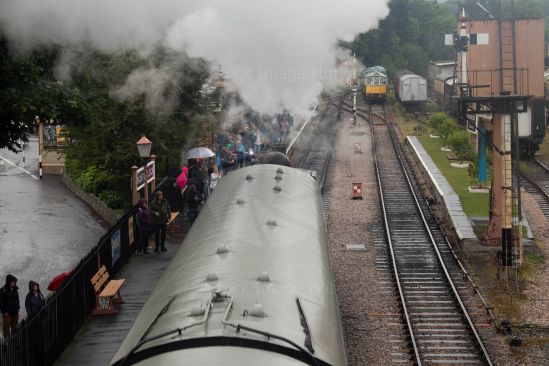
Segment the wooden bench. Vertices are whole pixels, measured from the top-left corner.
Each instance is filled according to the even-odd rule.
[[[94,288],[96,296],[96,306],[92,313],[94,315],[110,315],[117,314],[118,310],[116,309],[115,304],[121,304],[125,302],[121,297],[120,290],[126,279],[113,280],[109,280],[109,274],[104,264],[95,275],[91,278],[91,282]]]

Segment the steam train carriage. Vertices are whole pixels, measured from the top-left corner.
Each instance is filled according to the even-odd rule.
[[[175,256],[163,275],[110,364],[118,366],[159,366],[242,365],[246,366],[305,365],[346,365],[346,356],[327,243],[319,186],[309,175],[290,167],[274,165],[255,165],[232,172],[222,179],[204,207]]]
[[[393,81],[395,93],[397,97],[404,105],[408,106],[419,107],[423,103],[427,101],[427,80],[424,78],[414,73],[407,70],[402,70],[395,74]]]
[[[361,78],[363,85],[363,91],[365,100],[369,104],[384,104],[387,98],[388,86],[387,88],[388,83],[387,72],[385,68],[381,66],[374,66],[365,69],[361,74]]]

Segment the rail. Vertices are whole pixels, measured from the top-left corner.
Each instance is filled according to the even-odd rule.
[[[445,263],[422,209],[405,166],[404,160],[398,146],[398,142],[391,125],[385,108],[382,116],[377,116],[385,120],[389,135],[402,173],[406,181],[412,197],[428,237],[446,281],[452,292],[452,296],[459,306],[458,308],[465,319],[468,327],[474,336],[474,341],[477,345],[480,355],[488,365],[492,365],[490,357],[471,318],[470,317]],[[385,199],[383,191],[381,175],[378,163],[375,141],[375,128],[372,126],[374,158],[376,173],[380,190],[380,195],[384,216],[385,227],[387,234],[395,276],[402,304],[405,317],[418,365],[421,365],[421,356],[414,335],[414,331],[410,317],[407,308],[405,294],[403,292],[393,246],[387,213],[385,206]],[[446,237],[446,245],[448,243]]]
[[[403,310],[408,331],[412,345],[416,362],[418,366],[422,365],[418,346],[414,336],[414,333],[406,303],[402,287],[396,262],[395,254],[389,228],[389,223],[383,191],[383,186],[381,180],[381,175],[378,160],[374,133],[375,133],[373,124],[370,125],[372,140],[372,148],[374,164],[376,173],[376,177],[378,184],[380,201],[383,214],[384,225],[386,230],[392,265],[395,276],[395,280],[397,285],[400,299]]]

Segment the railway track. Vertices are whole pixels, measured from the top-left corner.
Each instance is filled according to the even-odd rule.
[[[527,172],[523,170],[521,174],[523,178],[521,182],[526,191],[534,197],[547,220],[549,220],[549,167],[546,166],[538,160],[534,160],[534,162],[527,162]]]
[[[470,315],[465,306],[467,299],[462,299],[459,293],[466,290],[468,285],[458,265],[451,265],[453,253],[435,219],[424,201],[419,200],[419,187],[415,185],[403,160],[401,148],[387,123],[371,123],[373,143],[374,160],[380,192],[380,197],[386,239],[389,249],[389,261],[385,265],[392,269],[395,284],[402,307],[402,314],[407,332],[407,338],[411,351],[410,359],[406,360],[418,365],[443,364],[469,364],[492,365],[491,360]],[[387,119],[384,110],[370,114],[379,121]]]
[[[339,119],[339,115],[338,106],[331,103],[327,103],[324,116],[319,123],[316,134],[310,141],[309,145],[297,163],[298,168],[310,171],[315,176],[323,191],[331,158],[331,154],[334,147],[334,141],[337,131],[337,126]]]

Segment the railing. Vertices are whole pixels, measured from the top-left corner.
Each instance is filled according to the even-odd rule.
[[[501,91],[507,91],[512,94],[521,95],[535,95],[536,90],[531,90],[529,68],[497,68],[499,69],[473,70],[467,72],[469,81],[467,94],[471,97],[488,96],[499,96]],[[516,78],[516,92],[513,93],[515,86],[515,76]]]
[[[56,293],[48,298],[44,307],[38,312],[29,316],[19,324],[18,331],[7,338],[0,340],[0,366],[52,366],[65,349],[71,342],[95,306],[95,293],[90,281],[101,265],[105,265],[112,276],[116,275],[131,256],[135,249],[137,240],[136,219],[137,207],[132,207],[99,241],[86,257],[82,259]]]

